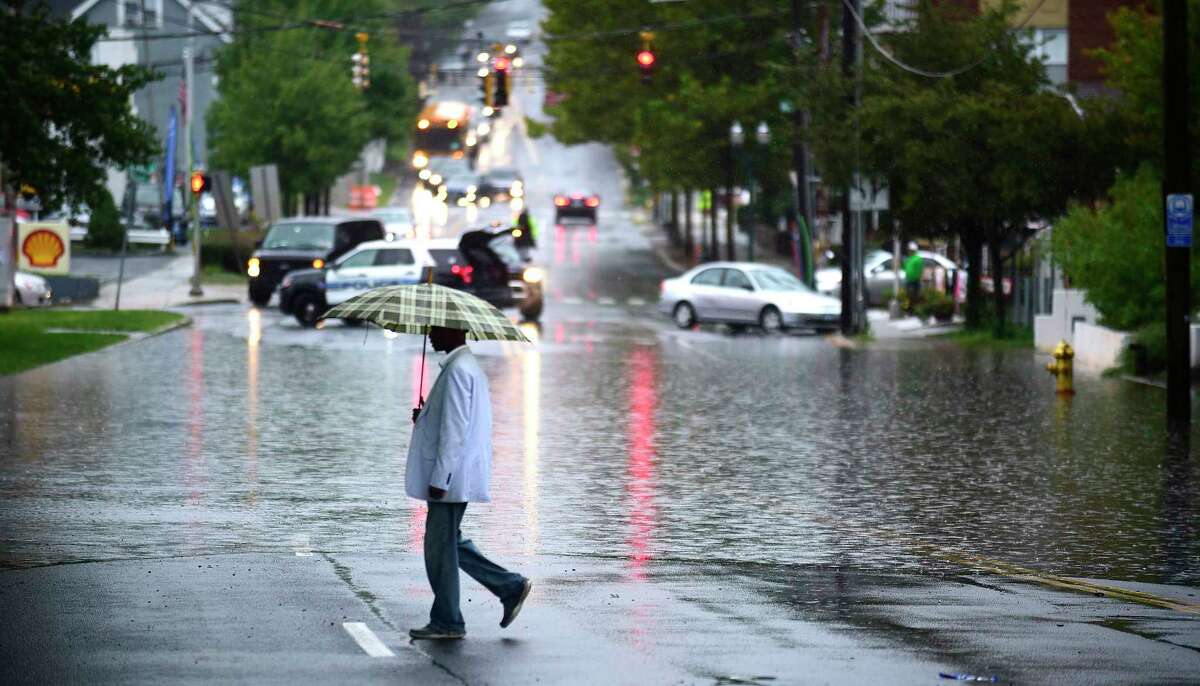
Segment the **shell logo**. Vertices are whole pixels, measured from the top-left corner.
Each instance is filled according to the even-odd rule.
[[[31,266],[35,268],[52,268],[56,266],[61,258],[65,253],[65,247],[61,238],[52,231],[42,229],[31,232],[22,243],[22,253],[29,261]]]

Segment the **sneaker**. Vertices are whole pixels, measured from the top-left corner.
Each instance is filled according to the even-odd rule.
[[[465,638],[466,633],[465,630],[449,629],[438,629],[431,626],[433,625],[428,625],[424,627],[411,629],[409,632],[410,637],[415,640],[455,640]]]
[[[503,602],[504,611],[500,625],[501,628],[505,628],[513,622],[522,608],[524,602],[531,590],[532,586],[532,581],[525,578],[522,590],[517,598],[512,602]]]

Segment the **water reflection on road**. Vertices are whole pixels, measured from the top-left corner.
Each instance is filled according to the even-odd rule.
[[[544,552],[621,556],[636,580],[649,560],[668,558],[828,564],[903,571],[937,568],[921,551],[929,545],[1076,576],[1200,584],[1196,449],[1165,445],[1159,389],[1082,375],[1074,400],[1058,400],[1030,353],[967,351],[949,346],[841,351],[816,338],[744,336],[675,331],[665,324],[584,305],[549,315],[536,344],[473,344],[492,382],[495,422],[494,503],[471,508],[464,526],[501,560]],[[1,564],[18,566],[60,561],[252,550],[418,551],[424,510],[402,494],[412,401],[436,376],[436,355],[421,378],[419,337],[394,338],[333,325],[322,332],[299,329],[276,313],[230,306],[197,311],[195,327],[0,380],[0,442]]]

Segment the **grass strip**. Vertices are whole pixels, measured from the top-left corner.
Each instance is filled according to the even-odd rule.
[[[186,319],[183,315],[169,312],[150,310],[111,311],[107,310],[84,310],[30,309],[9,311],[0,315],[0,375],[13,374],[80,354],[100,349],[127,339],[127,335],[113,332],[150,332]],[[51,333],[46,329],[70,329],[70,333]]]
[[[247,285],[247,277],[244,273],[227,271],[221,265],[211,264],[205,264],[201,276],[202,283],[213,285],[230,285],[243,286]]]
[[[935,337],[944,340],[951,341],[970,348],[1025,349],[1033,348],[1033,338],[1032,329],[1022,328],[1012,331],[1011,335],[1003,338],[996,338],[990,328],[973,330],[963,329]]]

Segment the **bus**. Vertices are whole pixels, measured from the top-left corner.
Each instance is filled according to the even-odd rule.
[[[449,157],[460,159],[471,154],[475,141],[471,124],[471,108],[463,102],[445,101],[428,104],[423,108],[417,119],[413,137],[413,151],[411,162],[413,169],[420,170],[428,166],[431,157]]]

